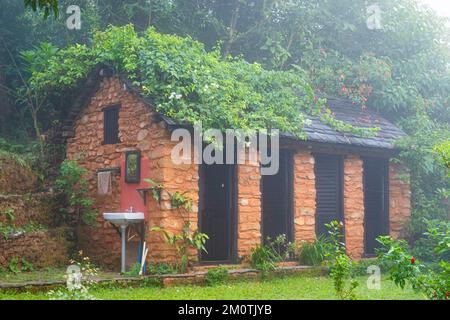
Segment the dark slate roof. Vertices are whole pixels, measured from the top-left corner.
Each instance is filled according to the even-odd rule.
[[[344,122],[350,124],[355,127],[370,128],[376,127],[380,129],[373,137],[363,137],[350,133],[344,133],[338,132],[329,126],[320,121],[317,117],[307,116],[311,121],[311,125],[306,125],[304,129],[307,135],[307,141],[321,143],[348,145],[368,148],[395,149],[394,142],[407,134],[379,115],[366,109],[364,110],[347,99],[333,98],[328,97],[327,100],[327,105],[334,114],[336,119]],[[295,137],[290,134],[283,134],[284,137],[291,138]]]

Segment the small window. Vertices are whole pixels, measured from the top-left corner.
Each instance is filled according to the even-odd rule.
[[[120,106],[114,106],[108,107],[103,109],[104,117],[104,140],[103,144],[115,144],[120,142],[119,137],[119,114]]]
[[[125,170],[125,182],[128,183],[139,183],[140,181],[140,176],[141,166],[140,168],[141,160],[141,156],[140,151],[128,151],[127,153],[126,151]]]

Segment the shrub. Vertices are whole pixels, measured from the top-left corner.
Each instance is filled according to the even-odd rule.
[[[328,241],[326,237],[320,236],[313,243],[305,242],[301,242],[298,255],[300,265],[314,266],[318,266],[322,264],[326,257],[326,253]]]
[[[134,263],[130,269],[130,270],[124,273],[125,276],[139,276],[139,275],[141,268],[141,264],[139,263]]]
[[[276,269],[276,263],[284,260],[288,258],[295,249],[292,243],[288,243],[285,235],[279,235],[275,240],[267,239],[266,243],[253,248],[250,257],[250,262],[252,267],[265,273],[272,271]]]
[[[367,273],[368,267],[374,265],[379,267],[381,272],[387,272],[390,268],[391,263],[380,261],[375,258],[373,259],[362,259],[358,261],[353,261],[352,274],[354,276],[363,276],[367,275]]]
[[[60,196],[60,201],[63,205],[60,210],[65,219],[77,225],[83,223],[91,225],[96,221],[97,213],[93,209],[94,200],[89,195],[89,186],[88,182],[84,177],[87,171],[87,170],[78,165],[77,161],[69,160],[65,160],[61,165],[59,175],[55,182],[55,188]]]
[[[384,236],[377,239],[383,247],[378,251],[378,257],[382,262],[391,262],[390,274],[390,278],[398,287],[403,288],[408,284],[417,292],[425,294],[429,299],[438,300],[448,300],[450,297],[450,262],[441,259],[438,264],[438,269],[434,270],[432,267],[421,264],[418,259],[414,258],[409,252],[407,243],[403,240],[395,240],[388,236]],[[443,254],[447,254],[450,249],[450,234],[441,233],[435,229],[430,228],[426,235],[428,237],[435,237],[439,238],[438,245],[434,248],[434,252],[441,258]]]
[[[153,264],[148,265],[147,270],[149,274],[163,275],[168,274],[173,274],[177,273],[176,267],[173,266],[169,264],[163,263],[159,263],[161,264],[157,264],[153,265]]]
[[[208,235],[199,232],[199,230],[191,231],[191,222],[187,221],[183,226],[183,228],[180,234],[175,234],[171,232],[165,230],[159,227],[153,227],[150,231],[160,232],[163,234],[167,244],[176,249],[178,262],[177,263],[177,270],[181,273],[186,273],[189,269],[191,265],[190,256],[190,249],[194,249],[199,252],[203,251],[206,252],[205,243],[209,239]]]
[[[326,254],[327,258],[330,258],[330,276],[334,283],[335,292],[340,299],[348,299],[352,300],[357,299],[354,292],[359,283],[352,278],[353,270],[352,272],[353,265],[352,261],[346,254],[345,242],[343,244],[343,224],[336,221],[333,221],[326,225],[330,238],[330,243]]]
[[[205,281],[206,285],[211,286],[213,286],[225,283],[229,276],[228,271],[226,268],[221,266],[221,267],[212,268],[208,270],[205,276]]]

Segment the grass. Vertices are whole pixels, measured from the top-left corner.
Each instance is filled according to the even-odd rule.
[[[336,299],[334,292],[332,280],[327,277],[288,276],[290,277],[279,278],[263,281],[247,281],[233,282],[213,287],[190,286],[162,288],[156,287],[128,288],[101,288],[89,292],[98,299],[119,300],[201,300],[209,299],[214,300],[219,299],[242,300],[259,300],[263,299],[274,300],[329,300]],[[423,299],[423,297],[414,293],[409,287],[403,290],[397,287],[389,280],[383,278],[381,290],[368,290],[366,286],[367,277],[358,277],[360,284],[357,290],[357,298],[363,300],[414,300]],[[0,293],[0,300],[37,300],[48,299],[45,293]]]

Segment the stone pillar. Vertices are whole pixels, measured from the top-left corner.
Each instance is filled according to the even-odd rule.
[[[255,164],[250,164],[247,162],[246,164],[238,165],[237,173],[238,179],[238,225],[237,245],[239,259],[251,254],[251,249],[255,247],[261,243],[261,225],[262,221],[261,198],[261,189],[260,191],[261,179],[260,166]]]
[[[303,150],[294,153],[294,228],[295,234],[294,238],[296,242],[303,241],[313,242],[316,236],[315,231],[316,194],[314,166],[315,160],[313,156],[309,151]]]
[[[364,199],[363,176],[363,162],[360,157],[353,155],[348,155],[344,161],[344,212],[345,238],[347,250],[347,254],[352,258],[356,259],[360,259],[364,253]]]
[[[411,195],[409,177],[409,173],[403,165],[391,162],[389,165],[389,213],[390,235],[395,238],[401,238],[406,236],[406,224],[409,220],[411,216]]]

